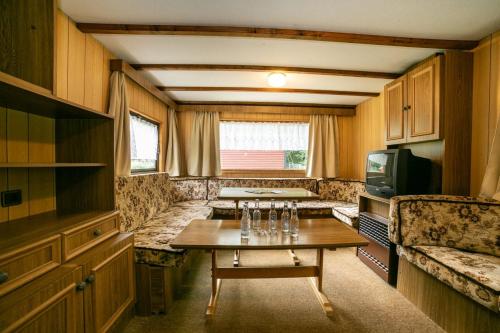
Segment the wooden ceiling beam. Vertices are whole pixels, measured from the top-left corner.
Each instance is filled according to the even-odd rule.
[[[155,70],[176,71],[225,71],[270,72],[296,73],[303,74],[328,75],[335,76],[361,77],[366,78],[391,79],[398,78],[402,74],[396,73],[352,70],[336,69],[316,68],[300,67],[278,66],[242,65],[199,64],[132,64],[131,66],[138,70]]]
[[[143,88],[169,106],[174,107],[174,109],[177,105],[175,101],[174,101],[161,91],[153,84],[146,78],[124,61],[120,59],[111,59],[110,62],[110,67],[111,71],[118,71],[122,72],[133,81],[135,82]]]
[[[242,102],[238,103],[216,102],[180,102],[177,111],[182,112],[196,111],[207,112],[225,112],[248,113],[279,114],[286,114],[290,115],[299,114],[304,115],[319,114],[323,114],[343,116],[355,116],[355,106],[336,105],[310,104],[270,103],[262,103]]]
[[[363,44],[406,47],[423,48],[447,49],[470,50],[474,48],[478,45],[479,41],[415,38],[338,32],[318,31],[290,29],[261,28],[253,27],[211,26],[169,25],[113,24],[93,23],[77,23],[77,27],[83,32],[87,33],[110,34],[130,34],[153,35],[180,35],[203,36],[245,37],[290,39]]]
[[[252,92],[275,93],[285,93],[320,94],[332,95],[351,96],[362,96],[375,97],[380,94],[377,92],[350,91],[334,90],[310,89],[283,88],[241,87],[218,87],[196,86],[158,86],[157,88],[162,91],[217,91],[240,92]]]

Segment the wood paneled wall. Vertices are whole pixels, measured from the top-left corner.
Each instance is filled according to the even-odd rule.
[[[54,92],[57,96],[75,103],[81,104],[100,112],[107,112],[109,100],[110,60],[117,58],[91,35],[79,31],[74,22],[65,14],[61,10],[57,10],[56,21],[56,41],[55,64],[56,71],[54,87]],[[160,171],[164,171],[164,161],[166,152],[167,136],[167,106],[162,102],[130,79],[127,79],[127,90],[131,111],[138,113],[160,124],[160,161],[159,165]]]
[[[372,150],[385,149],[384,140],[384,105],[383,94],[382,94],[359,104],[356,108],[356,115],[349,117],[338,117],[339,137],[339,177],[344,178],[364,180],[365,176],[366,160],[367,153]]]
[[[162,102],[144,89],[136,83],[129,79],[126,80],[127,88],[127,93],[129,97],[129,106],[132,112],[135,112],[158,123],[159,124],[160,138],[159,167],[160,171],[164,171],[164,166],[167,142],[167,123],[168,119],[167,106]]]
[[[48,118],[0,107],[0,163],[24,163],[28,162],[39,163],[43,162],[47,163],[55,162],[55,124],[53,119]],[[16,219],[53,210],[55,209],[55,178],[54,169],[46,168],[9,168],[0,170],[0,191],[18,189],[22,190],[22,204],[6,208],[0,207],[0,222]]]
[[[472,196],[478,196],[486,167],[498,117],[500,117],[500,31],[482,40],[480,44],[474,51],[473,103],[472,120],[471,172],[470,192]]]
[[[55,70],[54,95],[75,103],[81,104],[100,112],[107,112],[108,103],[110,71],[109,66],[109,60],[116,57],[94,38],[89,34],[85,34],[78,30],[74,22],[59,9],[56,16],[56,27],[55,40],[56,44],[55,61]]]

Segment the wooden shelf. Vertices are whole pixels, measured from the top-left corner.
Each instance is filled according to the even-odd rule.
[[[0,72],[0,106],[52,118],[63,119],[113,119],[114,117],[104,113],[98,112],[87,107],[64,100],[52,95],[51,91],[40,87],[28,82],[2,72]]]
[[[69,168],[104,167],[108,165],[105,163],[0,163],[0,168]]]
[[[69,214],[61,214],[56,211],[51,211],[46,213],[34,215],[19,219],[0,223],[0,253],[11,247],[16,247],[34,240],[48,237],[60,233],[65,230],[79,225],[102,216],[114,213],[114,210],[108,211],[100,210],[98,211],[91,211]]]

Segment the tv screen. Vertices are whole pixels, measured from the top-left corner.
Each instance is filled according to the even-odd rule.
[[[393,170],[395,155],[394,153],[374,153],[368,155],[366,175],[366,184],[376,186],[380,188],[387,188],[392,189],[394,185]]]

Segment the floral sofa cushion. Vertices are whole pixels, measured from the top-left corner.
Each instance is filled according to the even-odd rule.
[[[475,252],[500,256],[500,202],[475,198],[441,195],[416,195],[395,197],[391,199],[390,210],[389,239],[393,242],[404,246],[421,245],[430,245],[443,246]]]
[[[340,202],[336,206],[332,208],[332,213],[334,217],[354,228],[358,228],[359,208],[357,204],[352,203]]]
[[[342,203],[337,202],[313,200],[308,201],[302,201],[297,203],[297,207],[299,215],[305,215],[332,216],[332,208]],[[212,200],[207,204],[214,209],[214,215],[219,216],[234,216],[235,202],[228,200]],[[265,215],[269,209],[270,211],[271,201],[269,200],[259,201],[259,206]],[[275,206],[280,216],[284,206],[284,201],[275,201]],[[249,207],[250,209],[254,209],[255,205],[255,201],[248,201]],[[239,209],[242,210],[244,205],[244,201],[239,201]],[[291,203],[289,203],[289,210],[291,207]]]
[[[213,177],[208,180],[208,200],[216,200],[221,187],[253,187],[276,188],[302,188],[317,193],[317,180],[313,178],[233,178]]]
[[[473,253],[448,247],[438,246],[420,246],[406,247],[398,246],[398,251],[400,255],[410,262],[466,296],[496,312],[500,312],[500,258],[496,257],[492,255]]]
[[[116,209],[120,211],[120,229],[123,231],[132,231],[145,223],[159,213],[168,209],[170,201],[169,198],[169,178],[167,173],[155,173],[153,174],[144,174],[120,177],[116,177],[115,181]]]
[[[325,200],[343,201],[353,203],[358,203],[358,195],[365,191],[365,186],[364,182],[357,180],[352,180],[336,178],[326,178],[318,180],[318,194],[320,195],[320,199]]]
[[[205,177],[171,177],[170,179],[171,189],[170,187],[171,194],[171,198],[172,202],[177,202],[193,200],[207,200],[207,185],[208,179]]]
[[[181,207],[173,206],[164,212],[157,215],[147,223],[134,231],[136,262],[162,266],[174,266],[179,267],[184,261],[186,251],[181,249],[171,249],[170,244],[185,227],[194,219],[210,219],[213,210],[209,207]]]
[[[182,201],[173,203],[172,206],[177,207],[203,207],[208,205],[208,200],[191,200],[187,201]]]

